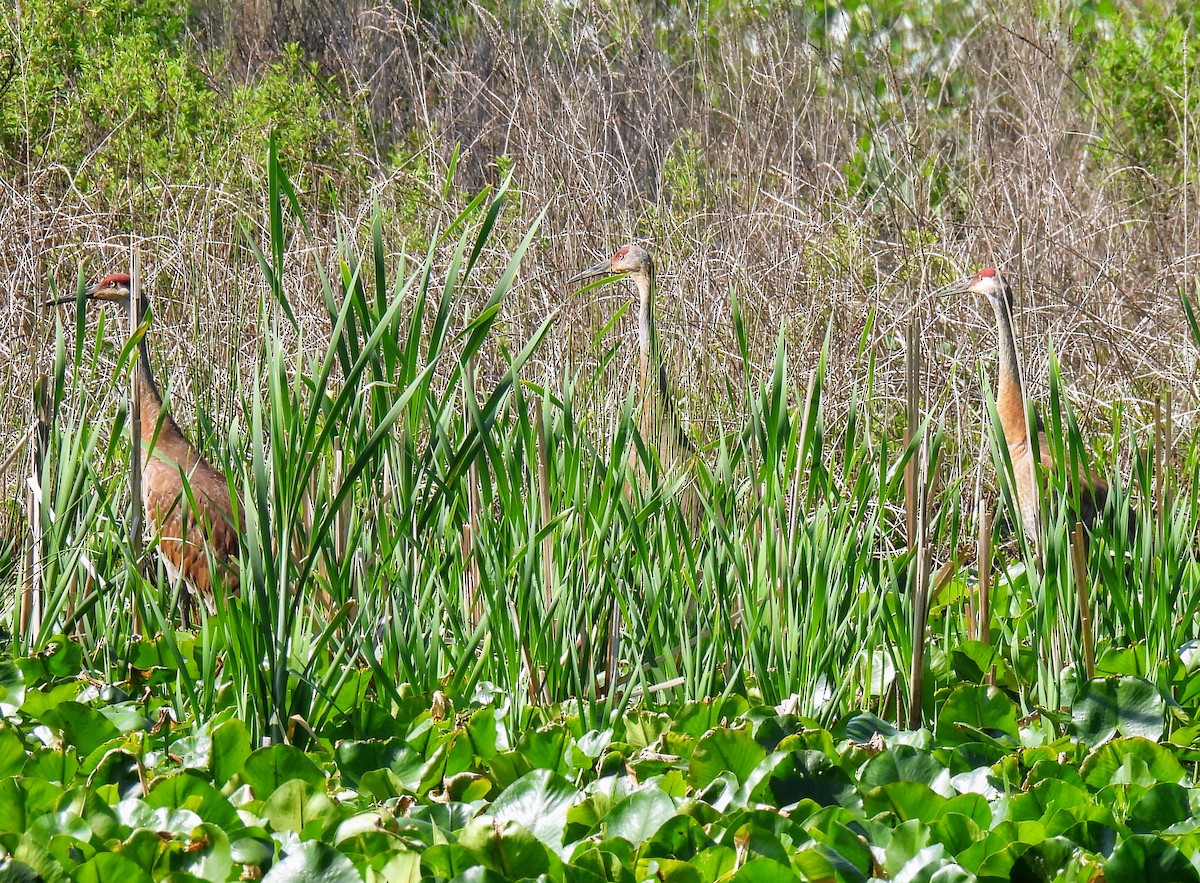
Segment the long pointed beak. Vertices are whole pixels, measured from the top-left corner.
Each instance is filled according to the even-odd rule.
[[[83,300],[95,300],[115,302],[123,302],[129,296],[114,289],[100,289],[98,284],[93,284],[83,290]],[[48,300],[43,303],[44,308],[67,304],[74,304],[78,302],[77,294],[70,295]]]
[[[47,300],[43,302],[43,306],[48,308],[61,305],[78,303],[79,299],[76,294],[69,295]],[[94,295],[95,286],[90,286],[83,292],[83,299],[91,299]]]
[[[582,271],[569,279],[567,284],[572,284],[586,280],[602,276],[612,275],[611,264],[611,260],[605,259],[591,267]]]
[[[936,298],[953,295],[968,293],[972,284],[974,278],[962,278],[933,292],[932,297]]]

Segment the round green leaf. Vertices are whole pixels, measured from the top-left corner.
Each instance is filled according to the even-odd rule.
[[[215,824],[206,823],[193,830],[187,840],[187,848],[174,857],[173,868],[185,871],[200,879],[221,883],[228,879],[233,865],[230,839],[223,830]]]
[[[73,876],[77,883],[112,883],[117,880],[123,883],[152,883],[152,878],[146,871],[134,862],[118,853],[101,853],[76,868]]]
[[[362,883],[362,878],[349,859],[329,845],[319,841],[306,841],[273,866],[263,878],[263,883]]]
[[[92,830],[86,821],[74,813],[66,812],[46,813],[35,819],[23,836],[45,846],[53,836],[61,835],[83,842],[89,841],[92,836]]]
[[[991,738],[1018,744],[1017,708],[1012,700],[996,687],[965,684],[954,689],[939,712],[935,735],[939,747],[952,747],[967,742],[976,741],[979,732]]]
[[[214,782],[220,787],[229,781],[245,764],[250,754],[250,736],[245,724],[238,720],[234,719],[226,721],[215,728],[211,734],[210,767]]]
[[[643,854],[654,856],[689,861],[699,852],[714,845],[715,841],[708,835],[700,822],[688,815],[675,815],[661,826],[651,840]]]
[[[1152,786],[1132,808],[1128,821],[1130,828],[1138,833],[1152,833],[1161,831],[1175,824],[1191,817],[1187,788],[1175,782],[1161,782]]]
[[[532,832],[534,836],[557,853],[562,850],[568,810],[581,796],[573,785],[561,776],[547,769],[535,769],[505,789],[492,804],[491,813],[497,822],[516,821]]]
[[[439,843],[428,848],[421,855],[421,866],[429,875],[444,878],[457,878],[469,869],[480,865],[480,861],[472,851],[458,843]]]
[[[1183,782],[1186,774],[1178,759],[1167,749],[1151,741],[1141,738],[1113,739],[1093,751],[1083,762],[1080,772],[1089,788],[1095,791],[1114,783],[1129,784],[1139,784],[1149,787],[1159,782]]]
[[[53,708],[47,709],[40,718],[43,722],[62,733],[64,742],[75,747],[81,755],[86,756],[105,743],[120,737],[121,733],[103,713],[74,701],[64,701]]]
[[[1103,867],[1106,883],[1143,883],[1148,880],[1172,881],[1172,883],[1194,883],[1200,879],[1195,869],[1179,849],[1158,837],[1151,835],[1134,835],[1122,840]]]
[[[304,831],[309,824],[314,822],[323,823],[322,827],[329,827],[340,820],[334,804],[324,792],[301,780],[297,779],[282,783],[264,803],[260,814],[278,831],[293,831],[297,833]]]
[[[891,813],[897,820],[902,821],[911,819],[927,821],[937,818],[943,810],[947,800],[923,783],[912,781],[896,781],[871,789],[864,797],[864,809],[868,816],[873,816],[881,812]]]
[[[357,788],[360,780],[366,773],[389,769],[407,747],[403,740],[397,739],[382,740],[344,741],[337,746],[335,753],[336,764],[344,782],[348,787]]]
[[[802,800],[809,799],[822,806],[839,805],[849,807],[861,807],[861,799],[849,775],[841,768],[835,765],[824,752],[813,750],[789,751],[777,761],[763,783],[753,792],[756,797],[784,809],[795,806]]]
[[[27,755],[22,739],[16,732],[9,730],[0,730],[0,779],[13,775],[18,774],[24,765]]]
[[[949,771],[929,752],[907,745],[900,744],[888,748],[869,760],[861,770],[859,786],[864,790],[893,782],[909,781],[924,784],[941,794],[948,797],[954,793],[950,783]]]
[[[1166,704],[1161,694],[1153,684],[1140,677],[1126,675],[1117,679],[1107,678],[1095,678],[1081,686],[1072,708],[1072,732],[1085,742],[1096,745],[1118,734],[1128,737],[1140,737],[1152,740],[1158,740],[1163,733]]]
[[[316,787],[324,788],[325,776],[315,763],[300,750],[288,744],[278,744],[259,749],[249,755],[241,772],[242,777],[258,797],[267,797],[283,783],[298,779]]]
[[[675,805],[671,798],[657,787],[651,784],[629,795],[614,806],[602,821],[604,838],[619,837],[628,841],[636,847],[654,835],[665,822],[675,814]]]
[[[702,788],[724,771],[732,772],[743,785],[752,772],[767,755],[766,750],[756,742],[748,725],[740,728],[723,727],[711,730],[701,737],[690,759],[688,769],[688,781],[693,787]]]
[[[1013,864],[1010,876],[1012,880],[1027,880],[1033,883],[1052,883],[1060,878],[1060,874],[1068,865],[1079,849],[1078,845],[1063,837],[1053,837],[1034,845],[1023,851]]]
[[[501,824],[486,816],[475,818],[459,835],[459,844],[468,849],[486,866],[497,871],[519,870],[522,877],[533,877],[548,871],[551,864],[551,858],[546,846],[534,837],[532,833],[520,823],[510,820]]]
[[[790,867],[774,860],[763,858],[747,861],[730,879],[730,883],[795,883],[797,877]]]
[[[184,809],[192,811],[203,820],[219,826],[228,833],[237,832],[242,824],[232,804],[214,786],[194,772],[190,771],[158,780],[143,801],[148,808]]]
[[[19,666],[9,657],[0,658],[0,716],[7,717],[14,715],[21,706],[24,701],[26,685],[24,674]]]

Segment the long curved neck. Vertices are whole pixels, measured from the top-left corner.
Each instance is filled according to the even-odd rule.
[[[135,369],[138,386],[140,433],[143,442],[142,451],[143,462],[149,455],[151,445],[173,459],[182,459],[179,455],[179,444],[187,446],[187,442],[168,410],[164,409],[160,392],[154,378],[149,359],[146,333],[137,340],[138,361]],[[137,327],[144,321],[147,306],[143,298],[136,315]]]
[[[141,431],[143,439],[148,441],[154,434],[162,407],[162,399],[150,366],[147,344],[144,335],[138,342],[137,381],[139,385],[139,398],[141,422]]]
[[[684,452],[690,451],[692,446],[680,423],[667,374],[666,366],[661,356],[654,311],[655,307],[656,281],[654,269],[652,264],[632,276],[639,293],[639,334],[640,364],[638,393],[642,401],[643,432],[653,431],[657,443],[664,446],[663,451]]]
[[[661,366],[657,333],[654,312],[654,301],[656,284],[654,266],[650,265],[632,277],[639,294],[639,337],[640,359],[640,378],[643,391]]]
[[[1022,377],[1016,345],[1011,309],[1007,296],[991,300],[997,322],[998,342],[998,389],[996,403],[1006,441],[1010,446],[1028,440]]]

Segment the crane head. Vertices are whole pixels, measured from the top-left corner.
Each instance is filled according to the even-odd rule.
[[[995,304],[1012,308],[1012,296],[1011,289],[1002,275],[993,267],[986,267],[981,269],[972,277],[956,282],[937,293],[946,295],[954,294],[973,293],[985,296]]]
[[[93,300],[108,301],[127,305],[132,295],[131,278],[127,273],[113,273],[106,276],[97,283],[86,288],[83,293],[84,299]],[[51,306],[76,302],[76,295],[71,295],[47,301],[44,305]]]
[[[572,277],[569,282],[573,283],[602,276],[622,276],[649,273],[652,268],[652,260],[647,250],[636,244],[631,243],[622,246],[608,259],[604,260]]]

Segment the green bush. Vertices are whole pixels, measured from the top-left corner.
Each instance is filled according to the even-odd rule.
[[[1187,119],[1189,132],[1195,127],[1197,106],[1196,60],[1200,58],[1200,34],[1195,30],[1194,13],[1183,10],[1169,14],[1149,10],[1113,19],[1110,35],[1096,42],[1095,52],[1085,73],[1106,135],[1098,144],[1099,151],[1115,153],[1171,185],[1179,182],[1185,166],[1183,131]]]
[[[160,183],[180,185],[213,180],[214,173],[234,190],[248,187],[264,173],[257,159],[247,168],[245,157],[261,157],[264,134],[274,128],[286,166],[306,165],[332,172],[354,172],[353,117],[334,85],[324,81],[292,46],[248,83],[222,91],[209,71],[222,68],[222,58],[203,55],[187,37],[187,5],[177,0],[32,0],[4,13],[0,51],[0,164],[28,172],[57,168],[87,197],[137,209],[140,199],[153,200]]]

